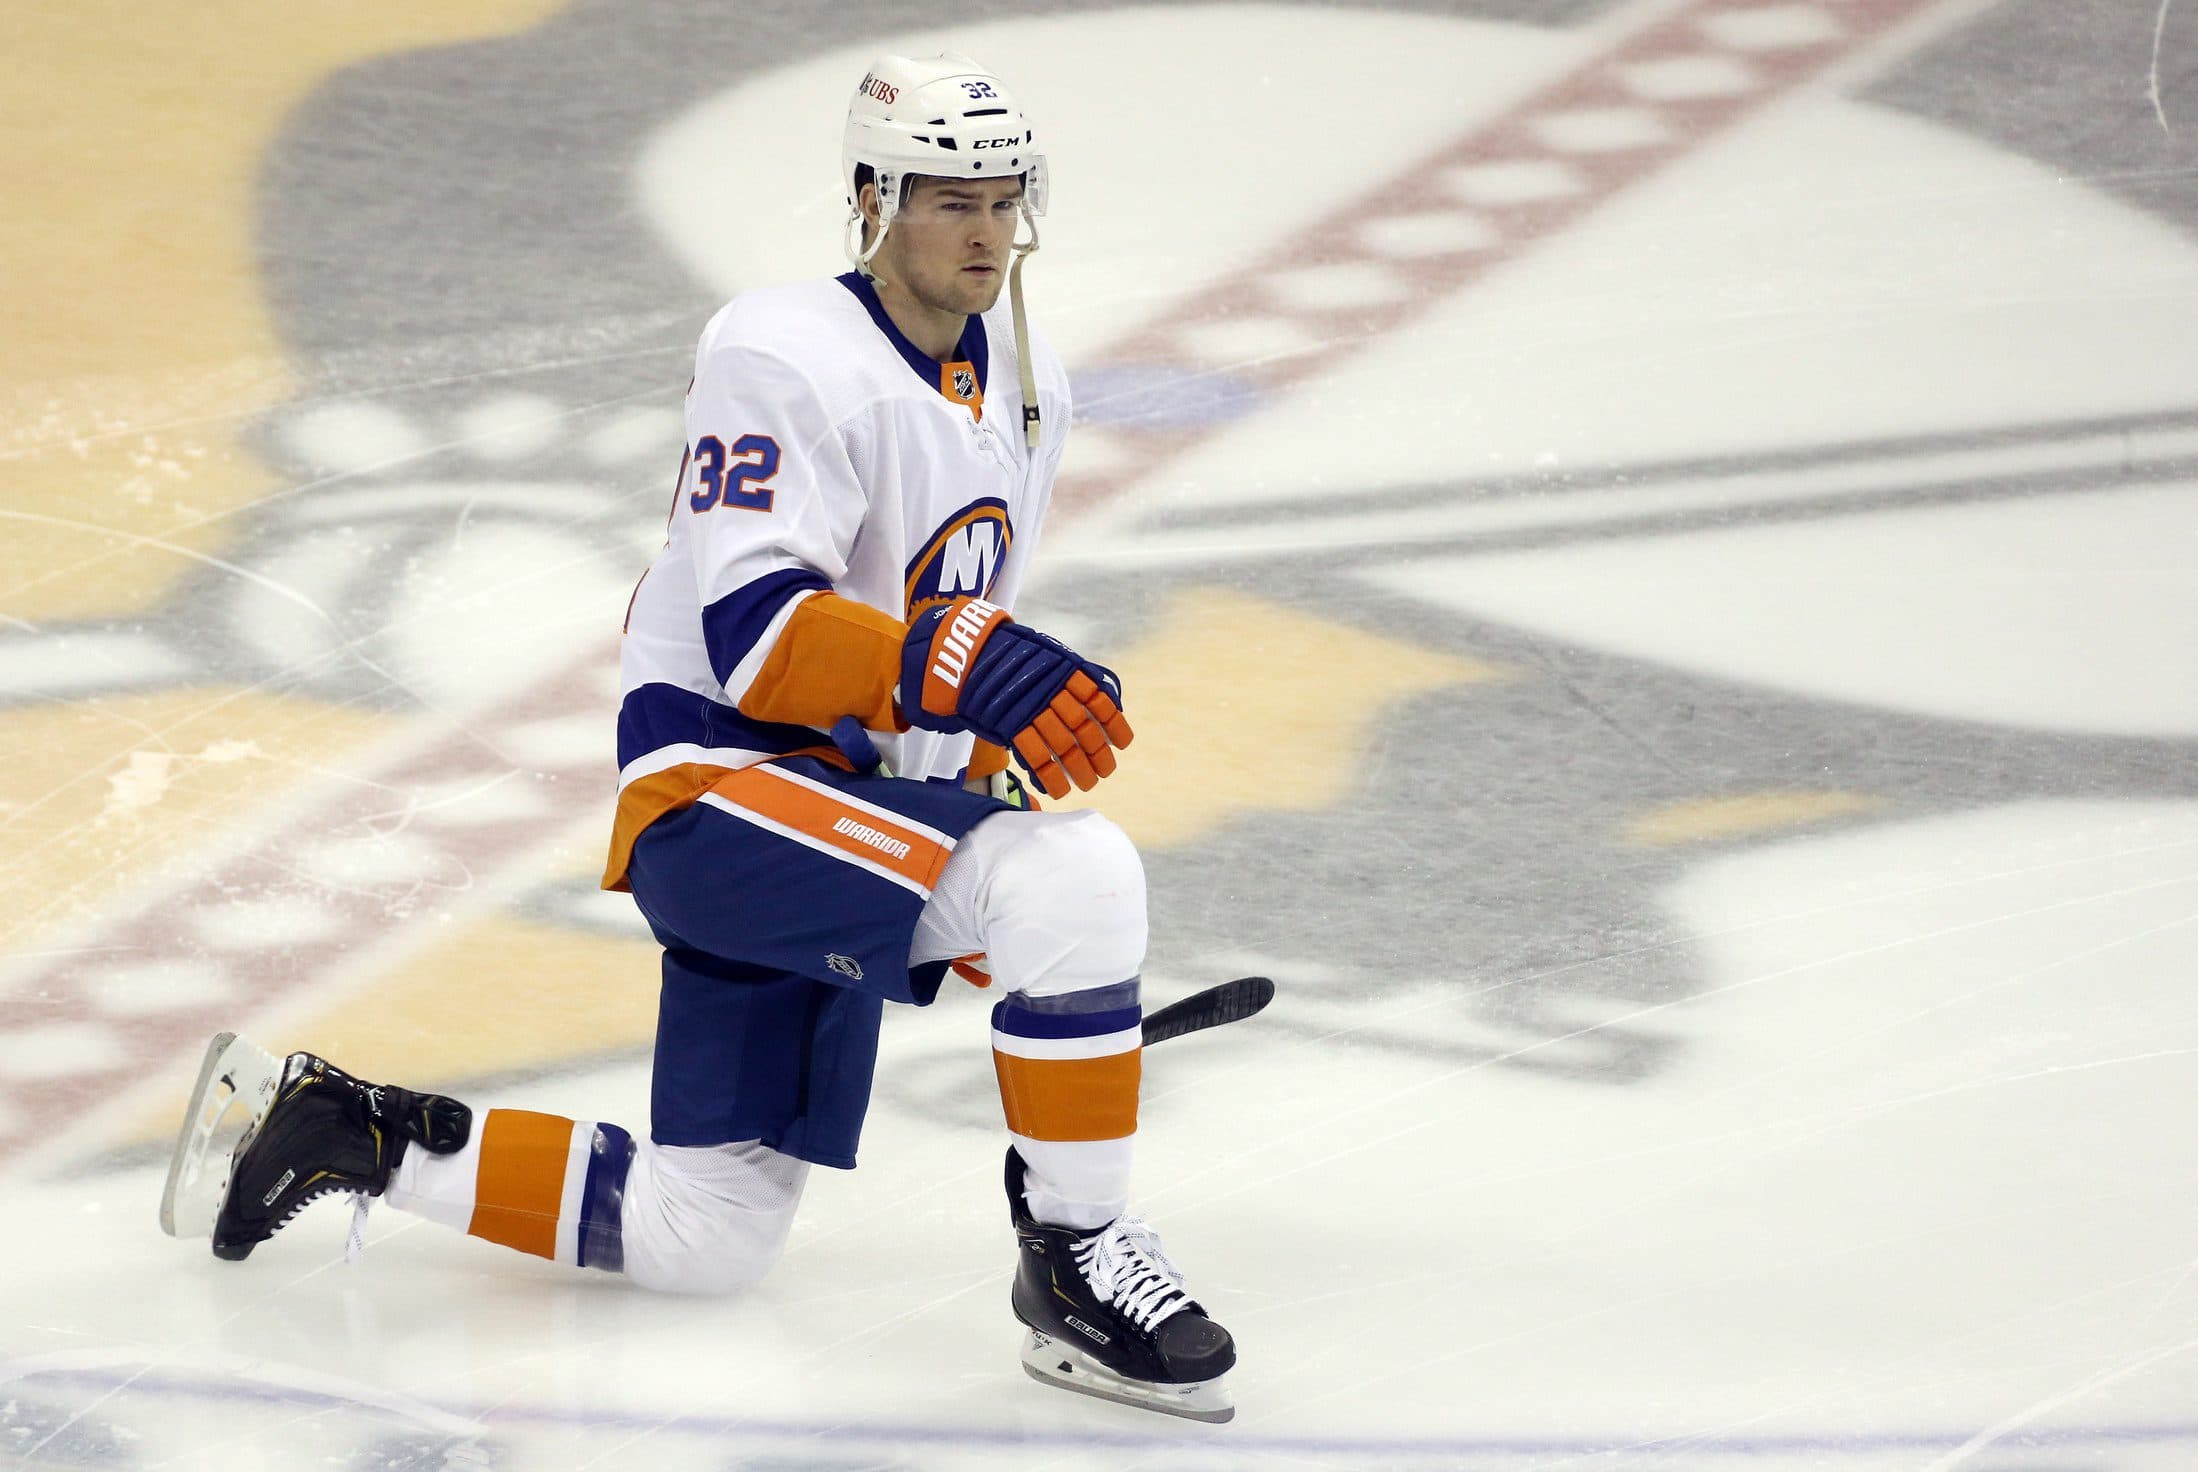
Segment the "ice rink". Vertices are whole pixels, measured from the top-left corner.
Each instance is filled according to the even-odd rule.
[[[0,1467],[154,1469],[1537,1469],[2119,1472],[2198,1466],[2198,7],[2166,0],[1466,0],[1378,5],[392,0],[357,5],[68,1],[0,14],[0,261],[9,348],[0,370]],[[1147,1058],[1138,1200],[1240,1350],[1232,1425],[1184,1423],[1035,1386],[1018,1366],[986,997],[962,987],[890,1018],[860,1170],[815,1172],[786,1260],[761,1289],[723,1301],[655,1297],[378,1209],[348,1263],[345,1210],[323,1203],[240,1266],[154,1223],[174,1119],[207,1034],[227,1027],[375,1078],[646,1129],[657,951],[626,897],[596,891],[612,800],[616,641],[627,594],[661,539],[696,331],[744,286],[840,271],[839,120],[869,56],[949,47],[998,69],[1046,131],[1054,188],[1029,298],[1077,379],[1078,425],[1024,617],[1121,670],[1139,741],[1092,799],[1140,843],[1154,901],[1147,1007],[1246,971],[1277,979],[1270,1012]]]

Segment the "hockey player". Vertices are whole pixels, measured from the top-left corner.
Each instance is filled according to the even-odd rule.
[[[1140,1068],[1139,974],[1146,937],[1143,869],[1127,837],[1097,812],[1039,812],[1023,800],[1009,752],[1048,795],[1095,785],[1133,738],[1113,673],[1008,615],[1036,545],[1069,426],[1069,385],[1057,358],[1024,321],[1019,275],[1046,204],[1047,166],[1039,136],[999,79],[963,56],[879,59],[858,86],[845,126],[849,274],[742,293],[703,330],[687,400],[687,445],[665,546],[634,593],[623,639],[619,795],[605,887],[629,890],[665,949],[649,1133],[364,1083],[303,1052],[267,1070],[265,1114],[237,1150],[212,1231],[216,1256],[241,1260],[318,1195],[359,1192],[516,1249],[673,1291],[725,1292],[762,1278],[780,1253],[810,1165],[854,1166],[884,1003],[930,1004],[951,966],[998,983],[990,1035],[1008,1133],[1006,1190],[1019,1245],[1012,1298],[1031,1375],[1069,1388],[1201,1419],[1228,1419],[1233,1342],[1192,1297],[1149,1226],[1126,1213]],[[239,1067],[214,1048],[196,1100]]]

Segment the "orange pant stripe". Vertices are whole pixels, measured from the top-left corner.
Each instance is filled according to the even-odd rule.
[[[838,850],[858,856],[928,890],[934,888],[952,849],[894,822],[890,815],[842,801],[758,766],[729,773],[714,782],[712,790],[736,806],[758,814]]]

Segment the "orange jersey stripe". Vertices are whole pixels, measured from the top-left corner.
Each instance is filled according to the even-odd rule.
[[[474,1211],[468,1233],[540,1257],[555,1259],[559,1213],[574,1122],[567,1118],[519,1110],[490,1109],[485,1119],[476,1182]]]
[[[710,789],[728,802],[845,853],[861,857],[927,890],[934,889],[952,848],[898,823],[883,811],[846,802],[761,766],[726,773]]]
[[[607,890],[627,890],[626,873],[635,841],[648,825],[664,814],[690,805],[728,769],[708,764],[685,763],[637,778],[619,792],[609,853],[601,887]]]
[[[908,729],[894,701],[906,624],[867,605],[830,593],[818,593],[798,603],[737,707],[753,719],[828,729],[844,716],[853,715],[870,731],[895,731]]]
[[[1029,1139],[1062,1142],[1126,1139],[1136,1132],[1142,1049],[1090,1059],[1031,1059],[993,1052],[1008,1129]]]

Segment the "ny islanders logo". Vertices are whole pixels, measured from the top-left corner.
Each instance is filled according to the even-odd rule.
[[[985,497],[956,512],[928,540],[907,566],[905,587],[906,617],[912,619],[931,608],[963,596],[988,597],[1012,540],[1012,528],[1004,501]]]

